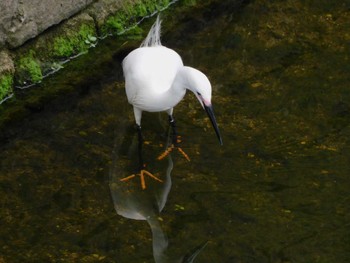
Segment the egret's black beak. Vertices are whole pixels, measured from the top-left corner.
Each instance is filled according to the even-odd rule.
[[[212,105],[208,106],[207,106],[204,104],[203,103],[204,109],[205,109],[210,120],[221,145],[223,145],[223,144],[219,129],[217,125],[216,119],[214,113]]]

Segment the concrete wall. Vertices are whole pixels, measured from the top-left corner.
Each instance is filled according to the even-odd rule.
[[[84,9],[94,1],[92,0],[2,0],[0,3],[0,47],[16,48],[21,45],[29,39],[35,37],[50,27],[61,22],[61,21],[70,17]]]

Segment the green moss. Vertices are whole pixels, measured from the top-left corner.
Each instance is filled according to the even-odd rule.
[[[94,37],[95,31],[93,27],[83,24],[77,32],[69,32],[63,37],[58,37],[54,40],[53,49],[53,55],[56,57],[69,57],[78,54],[82,52],[86,52],[90,46],[93,46],[97,39]]]
[[[0,77],[0,101],[4,99],[6,96],[12,92],[13,79],[13,75],[11,74],[5,74],[1,76]]]
[[[103,33],[106,34],[110,31],[110,32],[114,32],[118,33],[123,31],[124,29],[124,24],[126,20],[126,18],[125,14],[121,13],[118,13],[114,16],[112,16],[107,19],[106,23],[103,28]]]
[[[93,43],[92,44],[94,38],[95,42],[97,39],[94,37],[95,33],[95,29],[90,26],[86,25],[82,25],[78,33],[78,51],[81,52],[87,51],[87,50]]]
[[[136,26],[132,27],[129,31],[128,29],[127,37],[128,39],[137,40],[141,39],[145,36],[143,36],[143,31],[139,26]]]
[[[19,80],[20,84],[25,84],[26,81],[30,81],[32,83],[37,83],[41,81],[43,76],[42,77],[42,73],[40,65],[38,60],[34,58],[35,54],[32,50],[27,56],[22,57],[19,61],[19,68],[18,66],[19,74]]]
[[[70,40],[62,37],[57,37],[54,42],[53,50],[53,54],[56,56],[61,57],[67,57],[73,54],[74,48]]]
[[[184,0],[183,3],[185,6],[195,6],[197,3],[197,1],[195,0]]]
[[[168,0],[146,0],[148,1],[137,2],[139,3],[125,5],[117,14],[110,16],[107,20],[105,24],[102,28],[102,34],[119,34],[123,32],[127,28],[131,27],[136,24],[140,17],[144,17],[156,11],[158,11],[169,5],[170,1]]]

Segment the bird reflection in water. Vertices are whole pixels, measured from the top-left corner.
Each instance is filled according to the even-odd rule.
[[[168,239],[161,226],[160,218],[160,214],[165,206],[172,185],[171,176],[173,168],[173,163],[170,153],[167,157],[167,161],[157,162],[160,166],[157,170],[162,172],[158,175],[162,178],[163,183],[159,183],[152,181],[145,190],[141,191],[134,185],[133,180],[124,183],[120,181],[127,171],[126,167],[128,163],[132,167],[131,160],[134,159],[132,155],[137,155],[137,144],[124,141],[123,145],[128,145],[127,156],[123,156],[120,149],[116,147],[114,153],[112,166],[110,172],[110,189],[115,209],[118,214],[128,219],[141,220],[145,220],[149,224],[152,233],[153,253],[154,259],[156,263],[187,263],[194,262],[196,257],[207,244],[207,241],[191,250],[190,253],[175,256],[169,254],[169,248]]]

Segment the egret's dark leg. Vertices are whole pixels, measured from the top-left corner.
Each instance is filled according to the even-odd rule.
[[[136,128],[138,136],[138,150],[139,166],[139,167],[140,172],[143,168],[144,170],[145,165],[143,161],[142,148],[143,142],[143,138],[142,134],[141,127],[140,125],[136,124]]]
[[[186,160],[190,161],[190,159],[188,155],[179,147],[179,143],[181,142],[180,137],[177,133],[176,123],[174,118],[171,113],[170,115],[169,113],[169,123],[171,127],[172,131],[172,135],[171,133],[172,138],[172,142],[171,146],[166,149],[157,159],[160,160],[164,159],[171,151],[175,148],[181,153]]]
[[[140,125],[136,125],[136,128],[138,136],[138,148],[139,166],[139,170],[137,174],[133,174],[124,178],[120,179],[120,181],[126,181],[133,178],[137,175],[140,176],[142,190],[146,188],[145,178],[145,174],[146,175],[150,177],[159,182],[161,182],[163,181],[146,170],[145,169],[145,165],[143,161],[142,149],[143,143],[143,138]]]
[[[169,115],[169,123],[172,129],[172,143],[175,147],[179,143],[178,139],[179,140],[177,132],[175,119],[174,119],[172,115]]]

